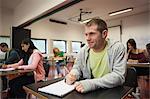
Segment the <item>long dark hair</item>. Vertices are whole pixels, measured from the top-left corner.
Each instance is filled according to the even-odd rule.
[[[130,38],[127,42],[127,53],[129,49],[128,47],[128,43],[135,49],[137,49],[135,40],[131,38],[131,40]]]
[[[34,44],[31,40],[30,38],[25,38],[27,39],[22,40],[21,44],[25,44],[28,45],[29,44],[30,45],[28,49],[27,54],[31,55],[32,54],[34,49],[37,49]]]
[[[147,45],[146,43],[146,48],[148,52],[149,56],[150,54],[150,43],[148,43]]]

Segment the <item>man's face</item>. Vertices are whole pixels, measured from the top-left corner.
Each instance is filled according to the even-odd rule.
[[[1,51],[3,52],[7,52],[7,48],[8,49],[5,45],[4,47],[1,47]]]
[[[105,38],[103,36],[102,38],[102,33],[100,33],[97,29],[97,25],[90,25],[92,26],[87,27],[89,26],[85,26],[85,36],[89,47],[96,50],[99,49],[100,49],[104,42]]]

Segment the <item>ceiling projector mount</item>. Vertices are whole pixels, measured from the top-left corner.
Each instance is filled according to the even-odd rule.
[[[79,16],[78,21],[82,21],[82,16],[87,14],[91,14],[93,12],[89,11],[83,11],[83,9],[80,9],[80,13]]]
[[[88,19],[84,19],[83,16],[93,13],[90,11],[85,11],[82,9],[80,9],[80,11],[79,15],[74,16],[68,19],[69,20],[75,22],[81,22],[85,20],[86,20]]]

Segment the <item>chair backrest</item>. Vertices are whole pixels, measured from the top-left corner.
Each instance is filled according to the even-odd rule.
[[[124,85],[127,86],[135,88],[138,86],[137,79],[136,69],[134,67],[131,67],[127,68],[127,73],[125,78],[125,82]]]
[[[48,61],[44,61],[43,64],[43,65],[45,72],[45,77],[48,77],[50,65]]]

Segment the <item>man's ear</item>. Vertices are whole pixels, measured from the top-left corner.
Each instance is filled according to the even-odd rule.
[[[102,38],[106,38],[108,34],[108,31],[107,30],[103,30],[102,34]]]

